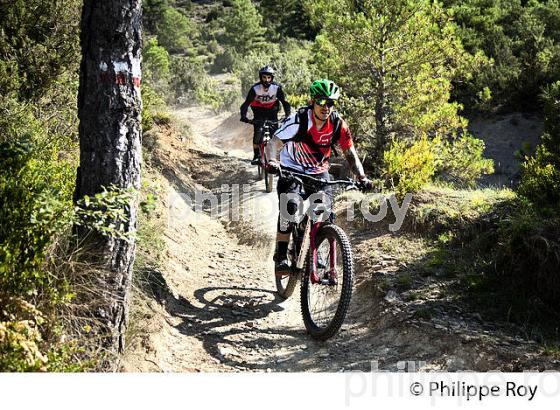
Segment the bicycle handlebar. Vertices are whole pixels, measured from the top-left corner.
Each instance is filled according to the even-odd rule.
[[[358,189],[362,189],[360,182],[349,178],[346,180],[325,180],[327,179],[313,177],[307,174],[291,171],[279,168],[279,175],[283,177],[287,176],[291,177],[300,183],[304,185],[302,178],[318,183],[326,185],[338,185],[336,184],[346,185],[352,188]]]
[[[248,122],[250,124],[264,125],[268,123],[268,124],[273,125],[279,125],[280,121],[264,120],[259,120],[249,119]]]

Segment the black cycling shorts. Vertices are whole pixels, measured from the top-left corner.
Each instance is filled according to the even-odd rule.
[[[285,234],[290,232],[290,224],[282,223],[280,214],[281,200],[281,194],[294,193],[300,194],[303,200],[307,199],[313,192],[307,192],[303,191],[300,185],[287,178],[279,177],[277,184],[277,188],[279,212],[277,223],[277,231],[281,233]],[[291,216],[296,214],[298,205],[295,200],[289,200],[287,204],[287,211]],[[333,202],[333,193],[330,185],[325,185],[320,191],[325,193],[330,199],[332,205]],[[314,177],[329,180],[331,179],[329,173],[326,171],[322,173],[313,175]],[[331,212],[329,221],[334,222],[334,213]]]
[[[260,123],[256,123],[258,124],[253,124],[254,129],[253,140],[253,144],[256,145],[260,144],[263,135],[262,132],[262,124]],[[278,125],[274,124],[271,128],[271,134],[275,134],[273,133],[278,129]],[[277,122],[277,119],[268,119],[268,120]],[[255,121],[260,121],[256,119],[255,119]],[[262,121],[264,120],[259,120]]]

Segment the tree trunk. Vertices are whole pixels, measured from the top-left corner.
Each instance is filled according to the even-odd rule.
[[[383,50],[385,43],[383,39],[379,46],[379,61],[380,65],[379,69],[378,78],[376,78],[377,84],[376,90],[375,105],[376,140],[375,148],[376,162],[380,167],[384,162],[384,154],[387,142],[388,134],[386,120],[386,97],[385,82],[386,78],[385,57]]]
[[[383,162],[383,155],[387,141],[387,131],[385,121],[385,95],[383,83],[380,83],[376,94],[375,109],[376,135],[376,152],[377,162],[380,166]]]
[[[141,33],[141,0],[84,0],[81,25],[81,39],[82,55],[78,101],[80,148],[80,166],[78,170],[75,199],[100,192],[102,187],[140,188],[141,138],[141,111],[142,107],[140,91]],[[103,346],[112,353],[122,352],[124,345],[124,334],[128,313],[128,300],[136,243],[113,237],[94,235],[96,253],[93,259],[100,263],[107,272],[103,280],[105,297],[97,311],[99,318],[108,331],[108,337],[104,339]],[[125,231],[132,232],[136,229],[137,203],[132,199],[125,208],[129,218]]]

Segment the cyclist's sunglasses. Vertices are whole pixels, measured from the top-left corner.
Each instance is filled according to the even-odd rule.
[[[331,108],[335,106],[336,106],[336,100],[328,99],[322,99],[320,100],[315,100],[315,104],[322,107],[326,105],[327,107]]]

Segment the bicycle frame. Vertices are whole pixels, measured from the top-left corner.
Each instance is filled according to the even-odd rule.
[[[311,259],[310,274],[311,282],[314,284],[320,283],[321,279],[317,273],[318,253],[316,243],[316,236],[321,226],[325,221],[320,219],[315,221],[310,218],[306,213],[311,205],[309,199],[305,199],[303,208],[305,217],[299,223],[305,222],[305,227],[303,231],[303,236],[297,257],[296,268],[297,271],[302,271],[305,265],[305,260],[310,249],[312,250]],[[336,245],[333,240],[329,240],[329,280],[335,283],[337,279],[336,264]],[[347,181],[328,181],[327,184],[333,184],[342,183],[355,186],[354,181],[349,180]],[[312,180],[317,180],[316,178],[305,176]],[[304,183],[298,178],[300,184]]]
[[[268,141],[265,141],[264,136],[263,137],[263,141],[259,144],[260,156],[261,165],[264,169],[265,168],[268,162],[267,158],[266,157],[266,146]]]
[[[317,265],[318,257],[316,243],[316,236],[320,226],[325,222],[319,221],[313,222],[308,218],[306,218],[306,226],[304,231],[302,244],[297,257],[296,268],[299,272],[305,267],[305,260],[307,256],[309,249],[312,249],[311,264],[310,268],[311,270],[311,281],[315,284],[320,282],[320,279],[317,273]],[[329,244],[330,260],[330,266],[329,277],[334,280],[336,279],[336,248],[335,243],[331,240]]]
[[[266,144],[270,141],[271,137],[271,126],[276,122],[268,120],[263,121],[261,126],[262,134],[261,142],[259,144],[260,159],[261,163],[260,166],[265,168],[268,163],[266,156]]]

